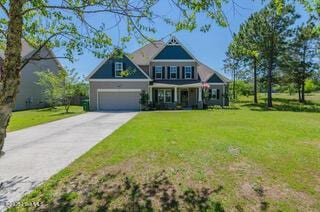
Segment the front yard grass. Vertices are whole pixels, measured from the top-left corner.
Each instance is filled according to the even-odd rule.
[[[24,198],[21,202],[42,202],[40,207],[30,209],[53,210],[64,210],[68,209],[93,211],[112,209],[138,211],[142,209],[169,210],[181,210],[246,211],[275,210],[292,211],[320,211],[320,113],[251,110],[247,107],[243,107],[239,110],[187,111],[177,112],[149,112],[141,113],[129,122],[62,171]]]
[[[49,108],[20,111],[13,112],[12,115],[8,128],[8,132],[14,131],[33,126],[57,120],[69,117],[83,113],[83,111],[82,107],[78,106],[71,106],[69,112],[70,113],[65,113],[64,107],[58,107],[55,109]]]

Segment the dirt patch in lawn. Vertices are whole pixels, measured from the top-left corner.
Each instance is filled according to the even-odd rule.
[[[238,184],[238,189],[236,189],[236,194],[239,199],[245,199],[245,204],[236,206],[237,210],[241,209],[253,211],[268,210],[268,209],[277,210],[278,203],[282,203],[288,205],[292,204],[296,205],[299,210],[303,211],[307,209],[310,210],[314,210],[315,205],[316,201],[311,195],[305,192],[297,191],[293,189],[286,185],[280,184],[275,183],[270,181],[271,177],[269,176],[261,169],[256,165],[243,160],[240,162],[233,163],[229,166],[229,170],[236,178],[240,178],[237,180]]]

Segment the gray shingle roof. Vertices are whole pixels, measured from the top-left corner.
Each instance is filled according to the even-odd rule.
[[[137,50],[130,54],[130,57],[135,64],[140,65],[149,65],[150,61],[155,55],[157,53],[162,49],[165,44],[164,42],[160,40],[161,41],[156,41],[152,43],[150,43]]]
[[[213,69],[198,61],[198,65],[197,69],[201,80],[203,82],[207,82],[215,73],[220,79],[225,82],[230,82],[230,80],[229,79],[225,77],[221,74]]]
[[[163,48],[165,44],[164,42],[160,40],[146,45],[130,54],[130,57],[135,64],[140,65],[149,65],[150,62],[153,57]],[[225,82],[229,82],[231,81],[218,72],[207,66],[199,61],[196,62],[198,62],[198,66],[197,68],[201,81],[204,82],[208,81],[211,77],[215,74]]]

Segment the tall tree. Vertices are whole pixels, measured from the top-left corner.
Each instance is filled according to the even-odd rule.
[[[198,14],[204,14],[208,17],[207,22],[202,26],[198,26],[204,31],[209,30],[211,25],[215,22],[219,25],[227,26],[222,10],[222,6],[228,0],[197,1],[181,0],[169,0],[174,4],[171,4],[179,18],[164,16],[160,14],[156,14],[154,7],[159,1],[157,0],[143,0],[139,1],[131,0],[112,0],[108,1],[102,0],[0,0],[0,7],[1,13],[0,18],[0,47],[4,49],[5,58],[1,74],[0,85],[0,152],[3,147],[6,131],[15,102],[15,98],[18,90],[20,70],[32,60],[53,59],[39,55],[43,48],[61,48],[65,50],[63,55],[58,56],[58,58],[67,58],[73,62],[73,55],[83,53],[84,49],[91,51],[96,57],[106,57],[113,45],[113,41],[109,35],[109,28],[116,27],[125,21],[126,26],[126,32],[120,38],[122,48],[133,37],[141,41],[152,41],[152,39],[146,35],[158,31],[154,26],[154,20],[161,20],[168,24],[173,25],[175,31],[184,30],[194,30],[197,26],[196,20]],[[21,58],[21,39],[25,39],[36,50],[27,58]],[[99,17],[100,22],[97,23],[97,18],[94,22],[89,18],[93,16]],[[111,20],[113,16],[115,21],[109,26],[107,21]]]
[[[255,19],[251,17],[245,22],[245,23],[240,26],[240,30],[237,34],[233,36],[233,40],[229,47],[227,55],[227,57],[231,55],[230,52],[231,51],[233,55],[237,55],[239,61],[240,60],[241,60],[243,65],[242,70],[246,72],[248,72],[248,70],[253,70],[252,74],[253,76],[253,85],[254,103],[258,103],[257,92],[257,70],[259,58],[259,51],[256,40],[255,39],[257,38],[254,32],[255,24]]]
[[[241,61],[237,51],[235,50],[236,46],[231,44],[228,48],[228,50],[226,54],[226,58],[224,61],[224,70],[227,72],[231,73],[233,81],[232,88],[232,99],[235,100],[237,99],[237,94],[236,90],[237,88],[236,84],[237,78],[237,74],[239,71],[241,66],[240,63]]]
[[[250,63],[254,70],[254,78],[256,83],[257,69],[257,62],[259,62],[259,67],[267,72],[266,76],[267,82],[267,89],[268,97],[267,106],[272,108],[272,88],[274,81],[274,71],[278,69],[279,65],[279,57],[285,48],[292,29],[292,26],[298,17],[293,6],[284,4],[284,1],[279,1],[282,2],[280,11],[279,11],[276,3],[280,3],[278,1],[270,3],[260,11],[253,14],[250,17],[242,26],[238,35],[234,37],[234,41],[232,45],[236,46],[235,50],[242,60],[247,61],[250,59],[251,63]],[[257,89],[255,84],[255,86],[255,93]]]
[[[296,28],[294,35],[292,39],[288,44],[287,48],[282,57],[281,62],[282,63],[281,67],[287,77],[289,81],[295,83],[298,90],[299,96],[299,102],[305,102],[305,83],[308,78],[312,76],[315,71],[319,68],[319,64],[320,55],[319,51],[320,43],[320,39],[319,35],[315,30],[315,25],[311,19],[308,23],[304,24]]]

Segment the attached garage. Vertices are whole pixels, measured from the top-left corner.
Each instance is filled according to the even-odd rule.
[[[97,92],[97,109],[100,110],[139,110],[140,108],[140,104],[139,102],[141,89],[98,89]]]

